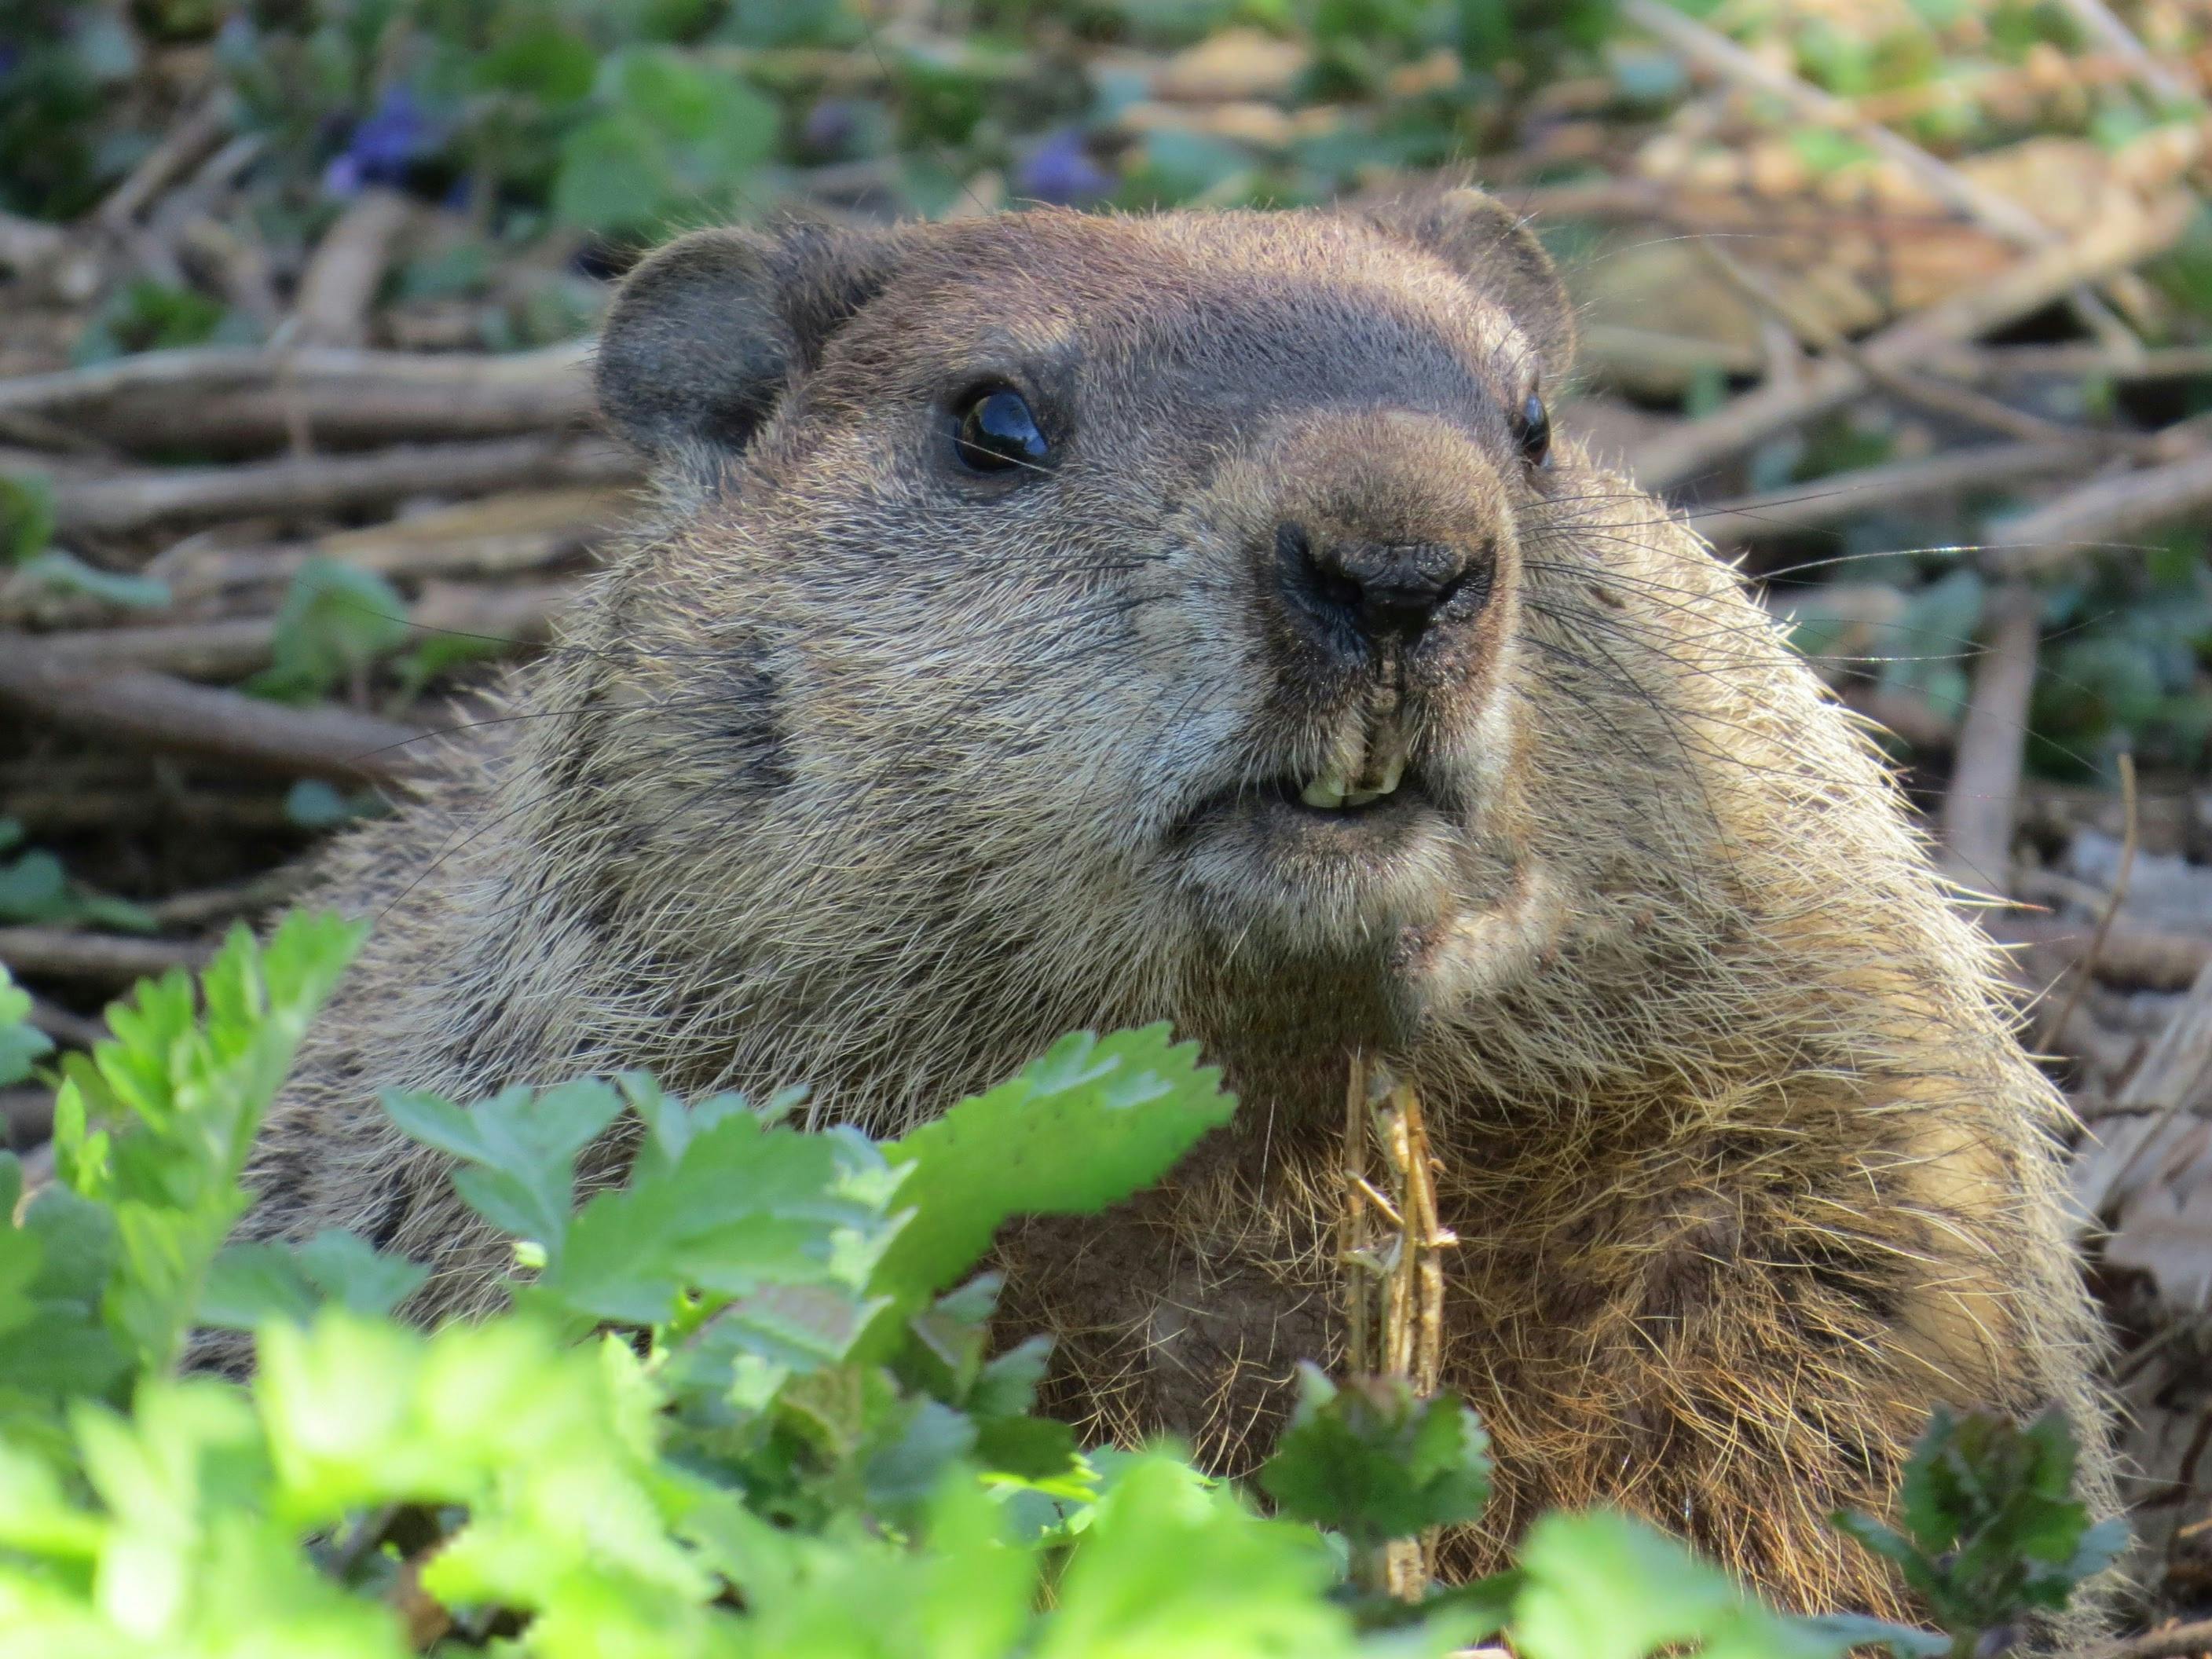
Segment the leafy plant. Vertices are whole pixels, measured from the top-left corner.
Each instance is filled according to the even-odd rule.
[[[779,120],[774,105],[740,77],[690,62],[667,49],[639,47],[609,62],[602,81],[604,112],[568,134],[562,143],[551,210],[566,222],[610,235],[642,235],[679,219],[692,220],[729,212],[755,168],[773,153]]]
[[[195,290],[141,279],[119,289],[89,319],[72,353],[72,361],[80,365],[94,364],[137,352],[194,346],[216,341],[226,343],[251,343],[253,332],[248,320],[228,312],[221,303]]]
[[[141,906],[96,890],[70,878],[58,858],[44,849],[21,850],[25,836],[21,825],[11,818],[0,818],[0,855],[14,854],[0,858],[0,923],[90,922],[125,931],[152,932],[157,925],[154,917]]]
[[[514,1244],[508,1311],[425,1334],[394,1318],[424,1273],[348,1233],[228,1246],[246,1150],[303,1030],[362,935],[336,920],[293,916],[262,946],[235,934],[198,987],[174,974],[110,1012],[116,1040],[64,1062],[56,1183],[22,1204],[21,1166],[0,1164],[0,1654],[403,1656],[417,1650],[902,1659],[1433,1656],[1500,1627],[1530,1659],[1631,1659],[1660,1651],[1826,1657],[1872,1638],[1929,1651],[1927,1632],[1782,1618],[1641,1523],[1607,1513],[1544,1517],[1511,1573],[1406,1604],[1344,1583],[1340,1547],[1371,1547],[1474,1516],[1488,1480],[1481,1430],[1457,1402],[1365,1379],[1335,1387],[1310,1372],[1297,1419],[1261,1479],[1278,1517],[1163,1449],[1081,1455],[1066,1426],[1033,1415],[1045,1345],[990,1350],[997,1280],[969,1274],[1006,1215],[1100,1207],[1158,1176],[1232,1109],[1217,1077],[1163,1029],[1067,1037],[1024,1073],[897,1142],[797,1127],[799,1093],[681,1101],[641,1074],[509,1091],[468,1109],[422,1093],[388,1098],[394,1121],[452,1160],[458,1193]],[[2032,1447],[1947,1431],[1908,1486],[1908,1515],[1972,1529],[1977,1566],[1914,1567],[1961,1617],[2050,1603],[2094,1561],[2077,1538],[2063,1570],[2042,1565],[2067,1530],[2063,1430],[2037,1428]],[[250,1382],[179,1374],[185,1336],[206,1324],[252,1328],[259,1358]],[[576,1201],[577,1155],[622,1121],[635,1147],[625,1182]],[[41,1052],[18,1024],[28,1004],[0,977],[0,1079]]]
[[[404,602],[387,580],[374,572],[336,559],[319,557],[307,561],[294,575],[276,619],[270,666],[248,682],[248,689],[261,696],[283,700],[308,700],[360,678],[374,664],[399,650],[412,636]]]
[[[33,1006],[29,996],[16,986],[4,964],[0,964],[0,1087],[21,1083],[32,1075],[34,1062],[52,1050],[52,1040],[28,1023]]]
[[[1953,1637],[1948,1650],[1958,1659],[1970,1659],[1990,1632],[2009,1632],[2029,1614],[2063,1608],[2077,1586],[2107,1568],[2127,1541],[2125,1522],[2117,1517],[2094,1524],[2073,1491],[2076,1448],[2063,1415],[2054,1407],[2024,1426],[1991,1413],[1936,1413],[1901,1480],[1897,1526],[1858,1514],[1837,1516],[1837,1524],[1863,1544],[1899,1565],[1907,1584],[1925,1601],[1936,1623]]]
[[[1300,1402],[1277,1452],[1261,1474],[1261,1485],[1285,1514],[1338,1529],[1357,1552],[1479,1516],[1488,1491],[1487,1440],[1474,1414],[1449,1393],[1423,1400],[1401,1378],[1357,1377],[1340,1389],[1310,1363],[1299,1368]]]

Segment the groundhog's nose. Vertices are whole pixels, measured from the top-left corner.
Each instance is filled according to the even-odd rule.
[[[1301,523],[1285,522],[1276,533],[1277,573],[1288,603],[1317,625],[1326,638],[1340,647],[1399,641],[1409,645],[1436,622],[1440,612],[1464,599],[1469,611],[1480,608],[1491,561],[1459,547],[1439,542],[1379,542],[1316,533]]]

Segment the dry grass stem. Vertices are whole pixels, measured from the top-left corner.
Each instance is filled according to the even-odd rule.
[[[1422,1397],[1436,1395],[1441,1384],[1444,1282],[1442,1253],[1456,1241],[1440,1223],[1435,1184],[1436,1162],[1418,1095],[1381,1063],[1354,1053],[1349,1066],[1342,1160],[1344,1186],[1339,1222],[1340,1255],[1344,1295],[1346,1376],[1402,1378]],[[1356,1578],[1410,1601],[1420,1597],[1434,1574],[1434,1541],[1431,1537],[1392,1543],[1365,1561],[1354,1559]]]

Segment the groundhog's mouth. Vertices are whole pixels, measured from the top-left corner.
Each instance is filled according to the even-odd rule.
[[[1297,804],[1320,812],[1360,811],[1395,799],[1401,787],[1407,782],[1401,753],[1394,753],[1370,775],[1357,776],[1338,769],[1302,783],[1288,779],[1279,780],[1277,787],[1293,792]]]
[[[1198,802],[1178,823],[1174,838],[1182,838],[1211,823],[1242,819],[1264,830],[1296,836],[1302,845],[1332,839],[1371,843],[1376,833],[1394,831],[1436,810],[1437,805],[1417,774],[1395,768],[1380,787],[1354,788],[1339,776],[1310,780],[1286,775],[1222,790]]]
[[[1418,780],[1401,775],[1390,776],[1385,787],[1364,789],[1346,787],[1340,778],[1326,778],[1301,784],[1290,778],[1276,779],[1260,792],[1262,799],[1287,808],[1305,818],[1342,823],[1378,822],[1429,805],[1428,795]]]

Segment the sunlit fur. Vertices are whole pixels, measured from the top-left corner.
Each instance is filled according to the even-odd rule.
[[[1897,1610],[1892,1578],[1828,1526],[1836,1507],[1881,1507],[1932,1401],[2067,1410],[2083,1438],[2092,1501],[2112,1507],[2089,1314],[2064,1236],[2053,1168],[2063,1103],[2016,1044],[1983,938],[1948,905],[1875,752],[1711,554],[1661,507],[1563,440],[1548,471],[1521,459],[1510,417],[1562,368],[1565,316],[1528,243],[1494,205],[1468,194],[1393,215],[1024,216],[887,234],[696,245],[661,270],[731,283],[696,340],[638,286],[609,402],[659,461],[664,510],[574,609],[556,651],[513,681],[508,716],[458,734],[412,804],[330,855],[322,897],[377,923],[366,954],[310,1043],[254,1163],[259,1235],[348,1225],[435,1266],[422,1316],[487,1306],[510,1261],[374,1103],[387,1086],[471,1096],[595,1069],[647,1066],[680,1090],[811,1084],[815,1113],[890,1133],[1008,1073],[1064,1030],[1171,1018],[1228,1066],[1240,1115],[1166,1186],[1098,1220],[1026,1223],[1006,1241],[1008,1337],[1046,1328],[1060,1340],[1049,1401],[1103,1440],[1176,1431],[1215,1468],[1249,1470],[1271,1437],[1292,1361],[1331,1350],[1333,1154],[1350,1046],[1379,1053],[1419,1088],[1437,1142],[1451,1257],[1449,1381],[1480,1410],[1498,1456],[1488,1516],[1447,1547],[1455,1571],[1485,1570],[1538,1509],[1609,1500],[1651,1516],[1796,1606]],[[1316,664],[1284,630],[1265,552],[1281,519],[1330,515],[1491,547],[1487,599],[1402,663],[1405,729],[1435,804],[1384,848],[1325,824],[1273,840],[1238,792],[1356,752],[1374,676]],[[979,480],[948,452],[947,401],[985,374],[1030,374],[1062,452],[1044,476]],[[717,398],[767,352],[757,431],[689,428],[688,374]]]

